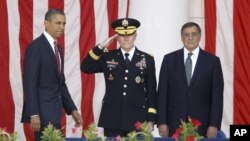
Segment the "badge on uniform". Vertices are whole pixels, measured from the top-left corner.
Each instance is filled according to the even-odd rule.
[[[141,77],[140,76],[136,76],[135,81],[136,83],[140,83],[141,81]]]
[[[108,78],[108,80],[113,80],[114,79],[111,73]]]
[[[146,68],[146,60],[144,56],[140,61],[136,63],[136,67],[140,67],[138,68],[141,69],[141,70]]]
[[[107,65],[107,68],[113,69],[111,68],[116,68],[116,66],[120,63],[116,62],[113,58],[111,61],[106,61]]]

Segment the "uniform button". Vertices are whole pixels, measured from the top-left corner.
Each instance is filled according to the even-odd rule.
[[[126,92],[123,92],[123,95],[126,96]]]
[[[128,80],[128,77],[124,77],[125,80]]]
[[[140,73],[143,74],[143,72]]]
[[[58,96],[58,98],[61,98],[61,96]]]
[[[127,88],[127,85],[125,83],[124,88]]]
[[[141,107],[145,109],[146,108],[144,105]]]
[[[130,72],[126,69],[125,72],[126,73]]]

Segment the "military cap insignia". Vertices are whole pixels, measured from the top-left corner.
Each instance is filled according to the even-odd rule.
[[[124,19],[122,22],[122,26],[127,27],[129,23],[128,24],[128,20]]]

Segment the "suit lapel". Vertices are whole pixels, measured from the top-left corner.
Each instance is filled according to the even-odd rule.
[[[48,55],[50,59],[48,60],[54,60],[52,62],[55,64],[53,66],[55,67],[53,68],[54,70],[54,74],[55,72],[58,77],[57,72],[57,67],[56,58],[53,50],[47,39],[43,33],[42,36],[41,36],[43,40],[45,50],[47,50],[46,53],[47,51],[49,55]],[[62,58],[61,55],[62,57],[61,53],[62,54],[60,50],[59,49],[61,60],[62,62]],[[62,68],[62,65],[61,66]]]
[[[186,84],[187,84],[186,73],[185,72],[184,57],[184,51],[182,48],[177,54],[177,59],[176,57],[177,61],[177,68],[178,66],[177,71],[179,70],[180,72],[181,77]]]
[[[201,49],[200,49],[196,64],[193,75],[191,79],[190,86],[192,86],[195,81],[199,75],[199,74],[203,68],[206,60],[205,58],[204,51]]]

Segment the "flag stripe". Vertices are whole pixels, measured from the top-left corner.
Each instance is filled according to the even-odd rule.
[[[109,0],[107,1],[107,5],[108,21],[108,25],[111,25],[113,20],[117,19],[118,17],[118,8],[119,4],[118,2],[120,1],[116,0]],[[115,40],[111,45],[110,43],[109,49],[115,49],[117,45],[117,43]],[[114,30],[111,28],[109,28],[111,26],[108,26],[109,31],[108,34],[109,32],[109,36],[111,36],[115,34]]]
[[[232,119],[233,113],[233,70],[234,60],[233,56],[234,52],[234,47],[233,26],[233,0],[217,0],[216,3],[216,11],[217,15],[216,22],[216,55],[219,56],[221,61],[224,79],[224,106],[222,124],[221,129],[225,132],[227,137],[229,137],[229,125],[233,123],[233,117]]]
[[[250,108],[249,110],[250,105],[249,100],[250,102],[250,95],[249,97],[250,92],[249,88],[250,84],[250,60],[250,32],[249,34],[250,28],[249,29],[250,21],[250,5],[249,1],[240,1],[234,0],[234,23],[233,21],[234,27],[234,37],[235,43],[234,41],[235,48],[234,46],[235,51],[234,56],[235,61],[234,66],[234,123],[237,124],[244,124],[249,123],[250,119]]]
[[[94,17],[94,1],[85,0],[81,0],[80,3],[81,10],[80,17],[81,21],[80,22],[81,26],[80,39],[79,37],[80,51],[80,61],[82,61],[87,54],[90,49],[95,45],[95,36]],[[94,86],[94,81],[95,77],[92,73],[91,75],[82,73],[81,75],[82,85],[82,92],[81,111],[83,118],[84,116],[84,122],[86,123],[90,123],[94,121],[92,105]],[[89,126],[87,124],[83,124],[83,129],[85,129]]]
[[[45,29],[44,25],[44,21],[45,13],[48,9],[48,2],[47,0],[37,1],[39,0],[34,0],[33,3],[33,39],[34,39],[41,35]]]
[[[205,45],[205,50],[213,54],[215,54],[216,46],[216,0],[206,0],[204,1],[205,13]]]
[[[69,91],[74,102],[77,107],[78,111],[81,112],[80,107],[82,97],[81,92],[81,79],[78,79],[81,77],[80,68],[79,64],[80,64],[79,40],[79,35],[81,30],[80,27],[80,1],[64,0],[65,4],[64,5],[64,10],[67,16],[66,19],[67,25],[66,23],[65,32],[65,55],[64,59],[65,63],[64,67],[64,71],[66,79],[66,83],[68,87]],[[69,137],[81,137],[81,132],[76,133],[78,134],[73,134],[72,131],[73,126],[74,127],[75,123],[72,117],[73,116],[67,116],[66,121],[67,122],[66,127],[66,136]]]
[[[108,1],[109,0],[102,0],[101,2],[97,0],[95,0],[94,5],[94,16],[95,22],[94,20],[95,32],[95,44],[97,44],[103,42],[109,35],[108,36],[109,32],[108,11],[107,9]],[[105,90],[105,86],[103,82],[104,82],[104,78],[102,73],[96,73],[95,76],[93,97],[93,101],[92,105],[93,109],[94,121],[92,122],[98,123],[100,113],[102,104],[102,100]],[[90,47],[93,48],[94,46]],[[115,5],[114,7],[116,7]]]
[[[118,17],[121,18],[128,17],[129,4],[130,0],[119,0],[118,7]]]
[[[20,51],[21,68],[19,68],[21,73],[22,74],[25,50],[26,49],[28,44],[33,40],[33,2],[32,0],[28,0],[26,4],[26,1],[18,1],[18,7],[19,11],[20,21],[16,21],[17,23],[20,22],[19,43]],[[27,141],[31,141],[34,140],[34,136],[28,124],[24,124],[24,131],[26,138]],[[20,120],[18,121],[19,122],[14,124],[17,125],[20,123],[21,116],[21,112],[19,112],[19,118],[15,118]],[[17,108],[21,110],[22,112],[22,106],[18,107]],[[19,92],[22,92],[23,90],[22,88]],[[17,106],[18,103],[19,102],[15,102]],[[19,57],[19,54],[15,54],[18,55]],[[16,73],[14,74],[19,74],[17,73]],[[20,77],[22,78],[22,75]],[[19,67],[19,62],[18,65]],[[15,81],[14,79],[13,81]],[[23,93],[19,93],[21,94]],[[18,126],[17,127],[18,129]]]
[[[6,127],[8,132],[13,132],[14,130],[14,112],[11,112],[12,111],[14,111],[14,105],[11,88],[9,80],[9,41],[8,22],[8,16],[7,5],[6,0],[1,0],[0,3],[0,12],[1,14],[0,19],[1,23],[0,30],[0,40],[1,38],[0,47],[1,48],[0,55],[0,64],[1,68],[0,79],[0,96],[1,94],[0,103],[0,112],[1,118],[0,123],[0,127]],[[7,111],[11,111],[9,112],[5,112]]]

